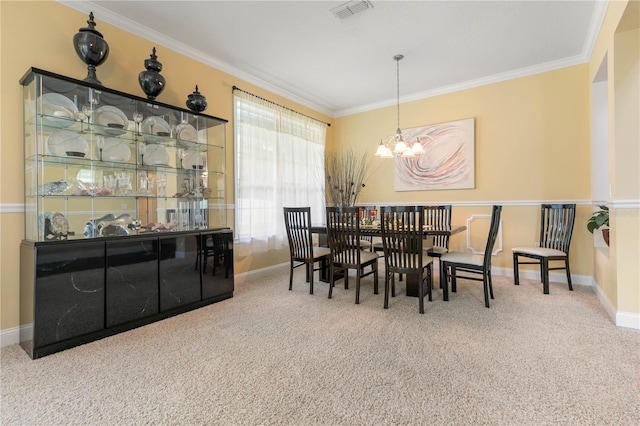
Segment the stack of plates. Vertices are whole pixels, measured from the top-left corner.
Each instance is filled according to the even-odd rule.
[[[67,130],[60,130],[48,136],[46,143],[47,148],[50,155],[65,157],[85,157],[89,150],[89,144],[81,135],[75,132]]]
[[[45,125],[61,128],[65,128],[69,127],[75,123],[75,118],[78,113],[78,109],[74,103],[70,99],[63,95],[56,93],[47,93],[42,95],[40,99],[42,106],[42,118]]]
[[[128,162],[131,156],[131,151],[128,145],[120,139],[116,137],[109,137],[98,143],[96,147],[96,158],[100,158],[102,161],[123,162]]]
[[[127,131],[129,123],[128,119],[124,112],[117,108],[112,106],[102,106],[95,111],[95,122],[98,126],[97,129],[99,133],[115,136],[123,134]]]
[[[167,122],[161,117],[157,116],[152,116],[147,118],[143,121],[141,125],[141,129],[144,138],[146,142],[151,143],[159,143],[170,139],[171,132],[171,128]]]

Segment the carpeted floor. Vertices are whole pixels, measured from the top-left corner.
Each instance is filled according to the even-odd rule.
[[[327,284],[317,282],[315,295],[309,295],[302,270],[296,270],[294,291],[288,291],[288,270],[238,284],[232,299],[135,330],[32,361],[17,344],[1,349],[1,425],[272,425],[424,425],[428,424],[565,425],[640,425],[640,331],[615,327],[590,287],[578,286],[570,293],[565,284],[551,283],[551,295],[543,295],[541,283],[525,280],[516,288],[509,277],[494,277],[495,298],[490,309],[484,307],[481,284],[462,280],[448,302],[442,302],[441,291],[435,291],[433,303],[426,302],[426,315],[419,315],[417,299],[404,296],[404,286],[387,311],[383,309],[383,284],[379,295],[372,295],[372,276],[364,279],[360,305],[354,305],[354,289],[344,290],[339,283],[332,300],[327,300]]]

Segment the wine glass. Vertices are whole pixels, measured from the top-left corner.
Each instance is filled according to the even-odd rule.
[[[83,111],[78,111],[76,114],[76,118],[79,122],[80,120],[81,126],[80,133],[85,133],[84,131],[84,127],[83,125],[84,121],[87,117]]]
[[[143,117],[142,113],[139,113],[137,112],[133,114],[133,119],[136,124],[136,131],[139,136],[141,133],[141,122],[143,121]]]
[[[82,111],[85,115],[87,120],[88,125],[89,125],[93,111],[93,104],[91,103],[87,103],[82,106]]]

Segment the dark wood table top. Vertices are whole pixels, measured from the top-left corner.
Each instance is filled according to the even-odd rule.
[[[466,230],[466,226],[459,226],[455,225],[448,228],[435,228],[431,227],[424,230],[425,236],[447,235],[451,236]],[[380,227],[375,227],[368,225],[361,225],[360,230],[360,234],[364,235],[381,236],[382,231],[381,231]],[[327,230],[326,225],[312,225],[311,227],[312,233],[322,234],[326,234]]]

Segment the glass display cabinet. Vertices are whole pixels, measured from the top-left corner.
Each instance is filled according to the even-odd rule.
[[[26,240],[41,241],[94,238],[104,236],[122,236],[162,230],[194,230],[226,226],[225,161],[225,120],[169,106],[102,88],[98,89],[84,83],[33,68],[21,81],[24,87]]]
[[[179,108],[31,67],[21,80],[24,97],[25,210],[25,238],[21,246],[21,330],[32,327],[33,333],[21,333],[21,345],[35,358],[151,322],[233,296],[233,235],[226,222],[227,214],[225,159],[226,120]]]

